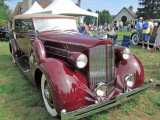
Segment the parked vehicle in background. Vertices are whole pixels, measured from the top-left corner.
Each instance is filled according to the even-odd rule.
[[[135,31],[134,31],[131,36],[131,38],[133,42],[133,44],[137,45],[138,43],[142,43],[142,30],[144,29],[139,29]],[[158,26],[160,25],[160,19],[154,19],[154,27],[150,40],[149,44],[150,42],[150,45],[154,45],[155,40],[157,35]]]
[[[99,112],[128,100],[142,93],[152,87],[154,81],[149,80],[149,84],[143,85],[144,79],[144,69],[139,59],[135,55],[131,53],[130,49],[125,47],[115,47],[111,41],[99,39],[98,37],[92,37],[83,35],[78,32],[77,23],[77,19],[74,17],[45,14],[22,14],[24,15],[15,16],[12,23],[13,37],[10,41],[10,50],[13,60],[21,69],[24,73],[36,86],[40,88],[45,106],[47,110],[52,116],[61,115],[61,120],[66,120],[79,119]]]
[[[3,27],[0,27],[0,41],[9,41],[9,40],[11,36],[11,32],[7,30]]]

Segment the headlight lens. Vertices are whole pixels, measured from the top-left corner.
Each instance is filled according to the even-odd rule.
[[[135,79],[134,75],[130,74],[128,75],[124,78],[126,86],[130,88],[134,86],[133,85],[135,84]]]
[[[84,68],[87,64],[88,60],[86,55],[85,54],[81,54],[77,59],[76,64],[78,68]]]
[[[96,95],[100,97],[106,96],[106,95],[108,88],[106,84],[104,83],[100,83],[97,88],[96,91]]]
[[[131,55],[131,52],[129,48],[127,48],[123,51],[122,55],[124,60],[125,59],[129,59]]]

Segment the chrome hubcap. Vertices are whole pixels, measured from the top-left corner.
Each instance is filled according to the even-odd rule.
[[[139,39],[138,40],[138,36],[134,36],[133,40],[134,40],[135,43],[138,43]]]
[[[54,108],[54,106],[50,92],[50,89],[49,89],[47,81],[45,82],[44,91],[44,96],[46,99],[48,103],[51,108]]]
[[[50,100],[50,94],[47,88],[44,90],[44,95],[47,100]]]

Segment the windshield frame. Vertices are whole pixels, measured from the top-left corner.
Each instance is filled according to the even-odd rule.
[[[78,23],[76,18],[65,17],[61,18],[63,17],[43,17],[45,18],[37,17],[39,18],[35,17],[37,18],[32,18],[32,22],[33,24],[34,30],[37,30],[35,24],[34,20],[41,19],[70,19],[75,20],[76,24],[76,29],[71,29],[73,30],[69,29],[72,31],[74,31],[78,32]],[[51,30],[39,31],[39,32],[52,31],[52,28]],[[56,31],[68,31],[66,30],[59,30],[55,29]],[[53,30],[54,30],[54,29],[53,29]]]

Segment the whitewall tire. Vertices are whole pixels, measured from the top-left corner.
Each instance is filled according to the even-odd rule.
[[[136,45],[140,42],[140,38],[139,38],[138,34],[133,34],[132,39],[133,44]]]
[[[13,63],[15,63],[14,53],[11,45],[11,52]]]
[[[53,101],[51,96],[51,92],[50,92],[47,80],[44,74],[43,73],[41,80],[41,90],[44,103],[46,108],[50,115],[54,117],[57,116],[57,112],[54,106]]]

